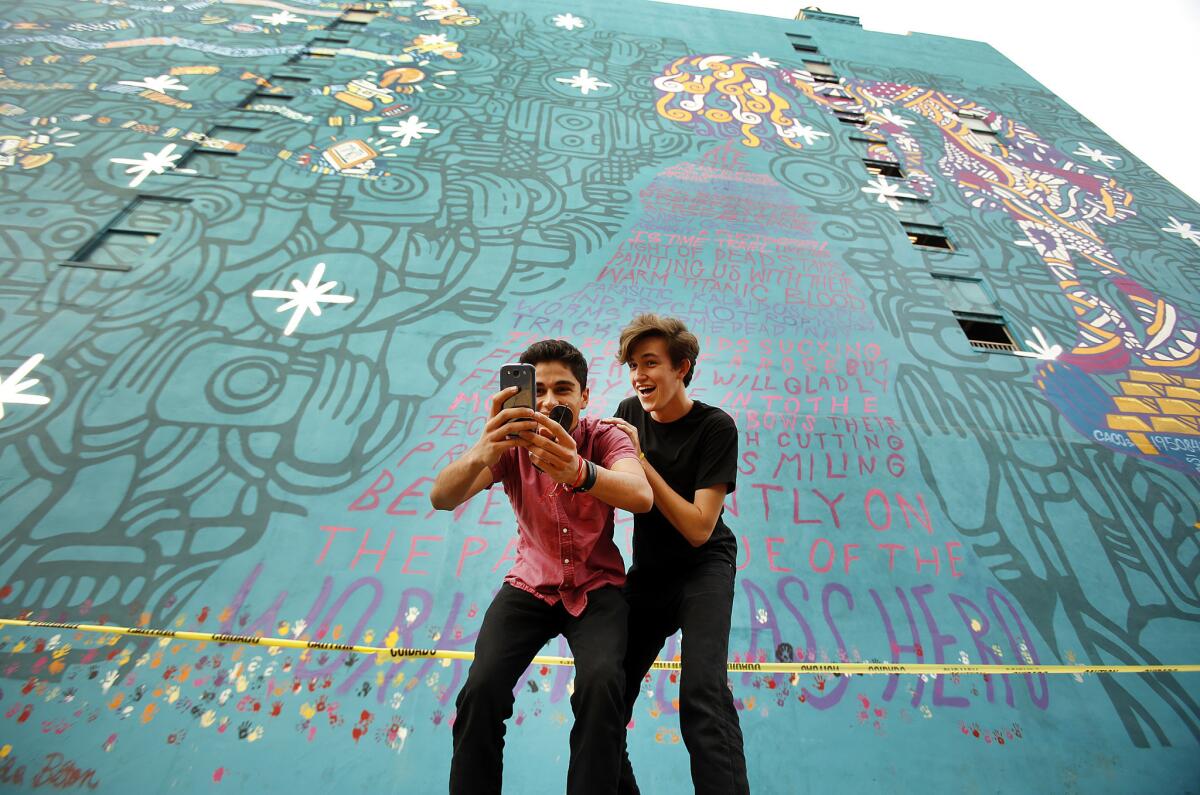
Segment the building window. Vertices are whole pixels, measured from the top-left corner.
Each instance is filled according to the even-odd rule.
[[[181,169],[186,169],[195,173],[187,176],[197,176],[213,178],[220,175],[222,162],[237,156],[237,152],[217,149],[208,149],[198,146],[187,153],[177,162],[174,172],[179,173]]]
[[[175,169],[166,173],[179,173],[182,168],[195,172],[191,176],[216,177],[220,175],[223,164],[228,163],[228,159],[235,157],[245,148],[245,144],[240,140],[260,131],[258,128],[234,125],[218,125],[209,129],[201,143],[186,153],[176,164]]]
[[[849,139],[852,145],[858,148],[860,159],[880,162],[892,162],[896,160],[895,156],[889,148],[885,140],[852,133]]]
[[[378,12],[374,10],[352,9],[347,9],[335,23],[339,25],[343,24],[365,26],[374,20],[375,16]]]
[[[299,94],[306,91],[311,79],[307,77],[288,75],[273,75],[267,78],[267,82],[278,91],[273,91],[269,88],[261,87],[252,94],[239,106],[239,110],[257,111],[253,106],[266,102],[275,105],[287,104],[296,99]]]
[[[1003,317],[997,309],[981,280],[946,274],[933,273],[934,282],[942,293],[957,322],[973,347],[980,350],[1013,352],[1017,350],[1017,346],[1010,333]]]
[[[813,77],[815,81],[836,83],[840,82],[840,78],[836,73],[828,62],[808,60],[803,60],[804,67]]]
[[[969,137],[975,145],[985,152],[998,152],[1003,141],[985,120],[965,111],[956,114],[958,119],[966,125],[969,130]]]
[[[90,240],[64,265],[105,270],[128,271],[138,262],[146,258],[161,234],[179,225],[183,210],[190,200],[165,197],[138,196],[105,227]]]
[[[844,110],[835,110],[834,113],[839,122],[849,125],[860,127],[865,127],[867,122],[863,113],[854,111]]]
[[[292,64],[301,63],[311,60],[321,60],[334,58],[337,54],[337,49],[328,47],[316,46],[311,42],[304,50],[294,55],[288,59],[287,63]]]
[[[793,50],[800,52],[817,53],[818,49],[811,36],[803,34],[787,33],[786,35]]]
[[[866,169],[869,174],[891,178],[900,179],[904,179],[904,172],[900,165],[896,163],[865,158],[863,162]]]
[[[939,249],[952,252],[954,249],[948,238],[943,227],[936,225],[931,225],[902,222],[902,226],[911,244],[918,247]]]
[[[338,46],[349,44],[351,40],[350,39],[337,36],[327,35],[323,35],[312,40],[311,44],[319,46],[335,45]]]

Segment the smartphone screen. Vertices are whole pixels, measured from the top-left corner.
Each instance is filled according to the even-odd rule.
[[[514,386],[518,388],[518,392],[505,401],[502,408],[506,409],[517,407],[527,408],[533,410],[535,406],[535,369],[533,365],[521,363],[509,363],[502,366],[500,374],[500,382],[501,390]]]

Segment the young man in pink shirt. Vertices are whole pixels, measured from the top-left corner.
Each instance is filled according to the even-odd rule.
[[[475,645],[475,659],[456,701],[450,793],[499,793],[501,789],[505,722],[512,715],[515,685],[537,651],[557,634],[565,635],[575,659],[575,688],[570,702],[576,719],[571,732],[567,793],[615,793],[620,775],[625,716],[623,667],[627,632],[627,605],[620,589],[625,579],[625,566],[613,538],[614,506],[639,514],[652,508],[652,492],[632,443],[623,431],[580,416],[588,401],[586,360],[575,347],[560,339],[533,343],[519,359],[536,367],[537,410],[500,408],[517,389],[511,387],[492,396],[489,420],[475,445],[439,473],[430,492],[431,503],[439,510],[451,510],[495,482],[501,482],[516,514],[519,537],[516,561],[486,612]],[[547,416],[559,404],[570,408],[572,419],[568,430]]]

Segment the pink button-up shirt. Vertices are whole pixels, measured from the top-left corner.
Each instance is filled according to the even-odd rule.
[[[587,606],[587,593],[605,585],[623,585],[625,578],[625,565],[614,540],[614,508],[587,493],[572,493],[533,466],[525,449],[515,448],[507,451],[492,469],[493,482],[501,482],[519,523],[516,561],[504,581],[529,593],[551,605],[561,601],[570,615],[579,616]],[[624,458],[636,459],[636,452],[626,434],[614,427],[589,418],[582,418],[572,434],[581,456],[606,469]]]

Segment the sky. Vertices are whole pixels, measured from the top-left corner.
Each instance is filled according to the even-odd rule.
[[[827,0],[816,5],[824,11],[859,16],[865,29],[902,35],[909,31],[986,41],[1194,200],[1200,203],[1200,94],[1195,87],[1200,75],[1200,0],[1143,0],[1139,3],[1092,0],[1009,0],[990,2],[959,0]],[[657,0],[793,19],[797,11],[814,3],[794,0]],[[1185,206],[1180,210],[1193,219],[1200,222],[1200,209]]]

